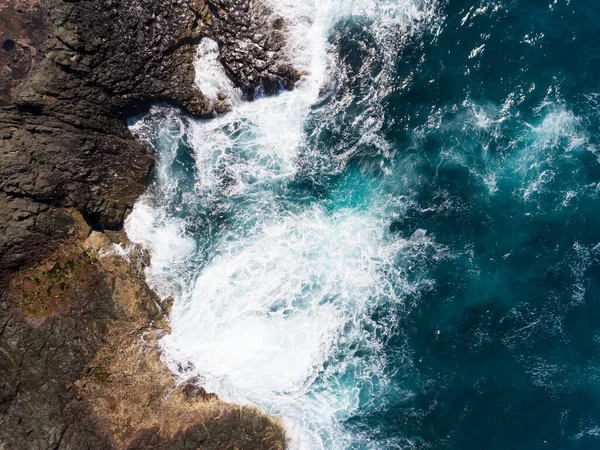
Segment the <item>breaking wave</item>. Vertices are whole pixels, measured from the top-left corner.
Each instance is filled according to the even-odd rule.
[[[286,56],[306,74],[293,91],[245,102],[218,62],[218,44],[206,38],[197,49],[197,85],[211,99],[225,93],[233,109],[211,120],[192,120],[164,105],[131,122],[131,130],[154,150],[158,163],[153,183],[125,222],[129,238],[151,250],[148,281],[163,298],[173,295],[172,333],[161,341],[166,364],[183,379],[194,377],[225,400],[254,405],[284,419],[294,449],[398,448],[508,448],[516,427],[505,426],[497,447],[486,441],[484,416],[498,424],[508,424],[513,410],[525,418],[520,399],[506,397],[505,390],[518,389],[563,412],[573,404],[554,400],[572,391],[569,384],[588,385],[590,369],[560,359],[573,350],[564,334],[570,318],[595,291],[589,276],[600,260],[597,243],[585,233],[597,225],[599,172],[596,93],[589,93],[572,103],[553,78],[543,92],[520,71],[505,85],[491,76],[497,24],[512,18],[510,7],[493,1],[471,9],[457,2],[333,0],[271,1],[270,8],[288,22]],[[595,437],[600,420],[589,412],[577,421],[566,443]],[[513,48],[534,52],[544,36],[530,32]],[[499,376],[496,360],[515,370],[511,380]],[[564,355],[552,354],[546,344],[555,339]],[[482,72],[492,80],[480,91]],[[494,400],[505,409],[488,411]],[[522,438],[533,448],[540,440]]]

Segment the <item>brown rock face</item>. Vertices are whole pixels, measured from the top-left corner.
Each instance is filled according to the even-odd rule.
[[[136,269],[143,258],[132,248],[127,260],[117,251],[114,242],[127,242],[123,232],[90,233],[91,229],[78,215],[73,215],[72,238],[46,260],[35,266],[21,271],[12,279],[4,308],[8,313],[3,319],[0,364],[2,426],[0,430],[0,440],[7,449],[53,448],[58,449],[223,449],[227,448],[284,449],[285,435],[279,422],[262,414],[256,409],[224,403],[195,384],[176,385],[172,374],[159,359],[158,339],[168,332],[167,319],[155,294],[149,289]]]
[[[145,148],[133,138],[127,127],[127,118],[145,112],[152,103],[168,102],[199,118],[227,111],[224,100],[210,100],[194,87],[193,53],[202,36],[212,35],[222,46],[222,61],[233,80],[252,98],[258,88],[272,94],[280,87],[291,88],[300,75],[271,55],[281,46],[280,24],[260,17],[269,11],[251,8],[246,0],[206,3],[202,0],[0,0],[0,449],[162,449],[197,448],[281,449],[286,445],[282,425],[254,409],[227,404],[193,384],[179,387],[159,358],[157,341],[168,329],[164,311],[136,268],[144,260],[130,255],[132,263],[113,252],[113,242],[127,240],[122,234],[111,231],[101,234],[91,230],[119,229],[126,212],[146,187],[154,161]],[[258,48],[253,54],[235,53],[236,39],[248,39],[249,16]],[[246,9],[253,13],[245,18],[238,14]]]

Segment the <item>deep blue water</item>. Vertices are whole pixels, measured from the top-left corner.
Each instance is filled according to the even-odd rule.
[[[263,155],[252,116],[226,120],[218,133],[204,123],[196,142],[182,122],[157,116],[146,121],[162,125],[164,131],[142,131],[159,156],[159,173],[144,202],[162,213],[152,216],[157,231],[174,222],[187,241],[166,241],[169,248],[185,247],[182,258],[164,257],[153,275],[177,294],[173,341],[166,345],[175,361],[193,361],[202,377],[225,398],[253,403],[273,414],[289,417],[318,437],[305,448],[516,449],[600,449],[600,2],[591,0],[450,0],[417,4],[430,14],[382,37],[376,15],[340,16],[328,33],[329,50],[337,69],[302,125],[306,138],[292,158],[294,170],[286,170],[286,159]],[[237,350],[219,335],[246,310],[238,305],[257,297],[248,309],[278,323],[284,344],[265,349],[266,361],[208,368],[215,357],[200,358],[216,348],[216,356]],[[292,336],[330,306],[348,322],[325,337],[336,343],[299,383],[293,375],[283,389],[269,377],[269,363],[283,354],[293,359],[313,344],[308,336]],[[331,422],[319,422],[319,412],[348,393],[351,406],[336,410]],[[375,240],[381,247],[400,248],[392,257],[359,253]],[[344,231],[360,220],[379,237]],[[348,281],[333,259],[341,257],[351,276],[367,282]],[[203,341],[205,327],[213,333],[210,347],[194,346]],[[214,328],[205,317],[213,313],[224,325]],[[244,382],[259,372],[260,387]],[[164,239],[152,231],[155,252]],[[271,232],[281,222],[289,234]],[[356,250],[345,253],[338,239]],[[272,282],[274,295],[260,291]],[[288,280],[297,276],[302,290]]]
[[[415,267],[435,280],[435,288],[422,293],[406,316],[398,316],[398,333],[385,342],[394,386],[381,404],[367,408],[347,420],[347,425],[382,442],[414,441],[409,448],[456,449],[600,449],[600,166],[599,162],[600,2],[591,1],[550,1],[532,0],[489,2],[450,0],[439,7],[444,18],[439,35],[421,35],[405,46],[395,66],[398,79],[411,78],[405,87],[396,87],[385,100],[385,135],[394,146],[394,192],[410,191],[416,201],[389,227],[392,233],[406,237],[421,227],[452,252],[454,258]],[[349,48],[355,40],[369,40],[360,24],[341,24],[348,51],[340,57],[359,68],[362,56]],[[409,366],[394,356],[409,349],[414,363]],[[477,110],[491,121],[481,128],[473,113]],[[485,12],[463,21],[466,14],[484,6]],[[486,44],[481,54],[469,59],[472,50]]]

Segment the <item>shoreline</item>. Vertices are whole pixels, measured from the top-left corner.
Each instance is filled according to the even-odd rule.
[[[159,4],[109,2],[100,9],[94,1],[13,0],[0,7],[0,24],[4,25],[0,40],[9,42],[0,57],[0,70],[10,76],[0,87],[0,224],[4,238],[0,243],[2,310],[0,317],[0,442],[8,448],[182,448],[189,445],[204,449],[228,447],[282,449],[287,445],[282,423],[251,408],[222,402],[193,383],[179,385],[159,357],[158,341],[168,330],[168,309],[147,286],[142,273],[148,256],[135,246],[125,259],[116,246],[129,242],[122,229],[123,218],[146,189],[155,160],[127,129],[127,118],[144,113],[157,101],[172,104],[194,117],[212,117],[225,106],[206,98],[194,85],[193,55],[202,37],[215,37],[224,51],[223,62],[230,77],[250,100],[257,88],[273,94],[276,86],[291,88],[301,74],[273,59],[259,78],[253,65],[257,56],[234,51],[239,41],[258,31],[277,50],[282,48],[281,22],[268,22],[263,10],[249,11],[250,1],[177,1],[166,11]],[[242,58],[246,64],[236,66],[227,62]]]

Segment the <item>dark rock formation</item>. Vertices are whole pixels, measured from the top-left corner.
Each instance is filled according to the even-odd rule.
[[[214,34],[220,46],[220,60],[229,76],[237,86],[241,88],[248,99],[253,99],[257,93],[274,94],[282,88],[292,89],[295,82],[299,80],[301,74],[282,58],[281,51],[285,44],[284,30],[286,25],[282,18],[275,16],[263,3],[250,0],[208,0],[207,2],[215,16],[214,27]]]
[[[152,101],[165,101],[177,105],[195,115],[211,116],[211,106],[193,85],[194,73],[192,58],[195,44],[206,34],[211,20],[210,11],[200,2],[175,2],[165,9],[161,2],[127,1],[87,1],[73,2],[50,0],[45,2],[13,0],[0,13],[0,23],[11,23],[3,31],[0,39],[15,42],[13,50],[2,52],[2,72],[11,75],[4,83],[0,97],[4,105],[0,111],[0,189],[6,194],[48,204],[75,207],[98,225],[119,226],[125,210],[144,189],[153,161],[144,148],[132,138],[126,126],[127,118],[146,109]],[[27,249],[10,252],[18,261],[2,261],[11,265],[19,263]],[[0,254],[6,254],[6,248],[0,248]]]
[[[252,98],[259,89],[271,94],[281,87],[291,88],[300,75],[272,53],[283,47],[282,22],[265,16],[268,12],[244,0],[206,3],[202,0],[0,0],[0,449],[213,448],[283,448],[285,440],[280,424],[254,410],[229,405],[193,389],[176,388],[171,374],[159,361],[156,340],[167,328],[164,313],[139,274],[123,259],[103,256],[111,245],[101,233],[89,238],[90,230],[119,229],[125,214],[146,187],[154,159],[128,132],[127,118],[145,112],[153,102],[168,102],[197,117],[210,117],[225,108],[208,100],[194,86],[193,53],[202,36],[212,35],[220,44],[222,61],[233,80]]]

